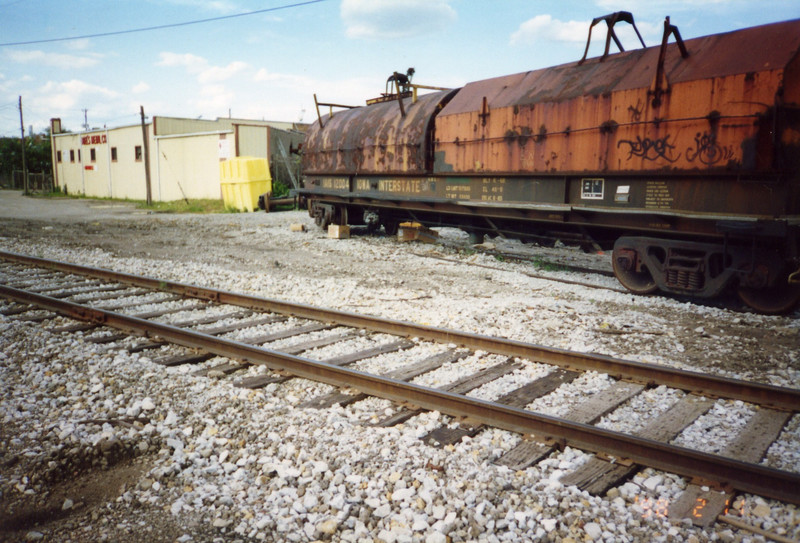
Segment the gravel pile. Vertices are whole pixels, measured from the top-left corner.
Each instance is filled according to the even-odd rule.
[[[235,388],[231,379],[193,376],[199,366],[164,368],[151,360],[165,353],[131,354],[120,344],[94,345],[81,334],[54,334],[48,329],[71,321],[31,325],[0,316],[0,527],[0,540],[87,541],[339,541],[355,542],[538,541],[760,541],[764,538],[719,523],[706,530],[668,520],[664,514],[688,483],[682,478],[647,468],[602,498],[565,486],[558,479],[591,457],[570,447],[525,470],[513,471],[492,463],[518,443],[520,435],[492,429],[442,449],[425,445],[419,438],[452,419],[435,412],[421,414],[391,429],[370,426],[399,408],[379,398],[321,411],[298,406],[333,388],[298,378],[254,391]],[[794,317],[764,317],[656,297],[644,298],[529,278],[524,265],[437,246],[403,245],[383,237],[330,240],[318,232],[289,233],[290,222],[309,222],[301,213],[147,219],[154,254],[169,239],[186,240],[169,254],[132,256],[120,246],[100,249],[49,237],[51,230],[34,237],[0,237],[0,248],[111,269],[522,340],[793,386],[800,382],[800,321]],[[753,410],[742,403],[718,401],[710,413],[685,431],[676,442],[694,446],[709,441],[723,447]],[[740,496],[734,506],[750,524],[788,537],[800,538],[800,511],[795,507],[752,496]],[[659,389],[646,391],[599,423],[609,429],[632,429],[673,404],[682,393]],[[541,412],[562,414],[580,389],[604,390],[610,383],[605,375],[587,374],[529,407]],[[800,417],[795,416],[764,460],[769,465],[800,472]],[[416,382],[437,387],[503,360],[480,353],[416,378]],[[470,394],[489,400],[548,373],[548,367],[532,363]],[[408,352],[382,355],[353,366],[368,371],[397,368],[441,351],[446,346],[423,344]],[[312,355],[322,358],[387,340],[375,335],[320,349]],[[297,323],[288,320],[230,336],[279,330]],[[462,260],[460,265],[414,255],[424,251]],[[290,256],[279,260],[274,252],[256,250],[265,240]],[[169,316],[171,322],[195,317],[188,312]],[[202,238],[210,254],[203,253],[193,240]],[[444,230],[443,235],[458,242],[461,234]],[[199,367],[211,367],[224,361],[213,358]],[[109,220],[108,229],[121,232],[120,224]],[[470,263],[491,265],[499,270],[474,267]],[[574,278],[574,273],[540,272]],[[310,333],[309,338],[337,332]]]

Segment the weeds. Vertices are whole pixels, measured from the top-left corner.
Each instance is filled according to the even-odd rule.
[[[544,271],[555,272],[559,272],[570,271],[569,267],[538,258],[534,258],[532,262],[535,268]]]
[[[240,211],[234,208],[225,206],[224,202],[220,199],[202,199],[180,200],[166,202],[162,201],[154,201],[149,205],[143,200],[105,198],[87,197],[81,194],[68,194],[62,191],[60,187],[56,187],[55,189],[47,193],[30,194],[32,197],[41,198],[58,198],[89,199],[103,201],[125,203],[133,204],[138,209],[148,210],[157,213],[197,213],[201,214],[220,213],[239,213]]]
[[[145,201],[129,200],[124,200],[135,204],[138,209],[144,209],[159,213],[234,213],[239,211],[225,206],[222,200],[212,199],[195,199],[193,200],[180,200],[165,202],[161,201],[153,202],[148,206]]]

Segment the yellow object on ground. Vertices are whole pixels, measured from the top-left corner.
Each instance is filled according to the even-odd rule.
[[[258,197],[262,194],[271,193],[272,189],[268,162],[266,158],[244,157],[236,157],[220,163],[220,184],[224,203],[227,208],[232,208],[243,211],[253,211],[258,209]]]

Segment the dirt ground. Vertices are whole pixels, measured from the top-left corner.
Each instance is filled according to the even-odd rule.
[[[644,298],[529,279],[525,273],[544,273],[530,264],[480,256],[464,243],[462,247],[401,243],[382,234],[372,235],[355,228],[349,241],[329,240],[303,212],[230,214],[212,216],[148,214],[126,204],[81,200],[45,200],[22,197],[18,192],[0,191],[0,249],[30,247],[34,256],[48,247],[111,256],[105,266],[114,268],[116,259],[139,259],[155,262],[190,263],[209,267],[208,286],[215,286],[219,268],[241,278],[240,291],[261,290],[262,294],[358,312],[379,314],[561,347],[595,351],[648,362],[665,363],[728,376],[737,376],[785,386],[800,386],[800,315],[768,317],[661,297]],[[43,525],[48,531],[48,540],[75,541],[177,541],[188,529],[167,511],[124,503],[125,489],[141,483],[141,474],[147,471],[149,456],[124,456],[105,466],[82,466],[52,482],[45,496],[15,499],[0,495],[0,541],[36,539]],[[591,281],[619,288],[613,281],[555,271],[552,276]],[[0,455],[0,469],[7,470],[25,459]],[[197,542],[204,532],[212,541],[215,531],[195,526],[190,530]],[[0,429],[0,442],[5,450],[14,430]],[[307,232],[289,232],[293,223],[306,224]],[[65,508],[64,496],[71,496],[74,505]],[[202,283],[202,275],[185,282]],[[450,232],[450,241],[462,239]]]

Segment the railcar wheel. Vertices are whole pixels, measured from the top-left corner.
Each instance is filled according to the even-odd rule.
[[[776,283],[772,286],[760,288],[748,287],[743,286],[738,288],[737,293],[739,297],[745,304],[759,313],[770,314],[778,314],[787,313],[800,303],[800,284],[792,284],[788,283],[788,274],[784,273]]]
[[[638,256],[635,250],[631,249],[615,247],[612,254],[612,263],[614,273],[619,282],[627,289],[636,294],[642,295],[654,293],[658,290],[658,286],[647,268],[641,264],[637,266]]]
[[[367,228],[367,232],[370,234],[374,234],[381,226],[379,214],[377,212],[370,210],[365,210],[363,213],[363,221]]]
[[[389,236],[393,236],[397,235],[399,227],[399,221],[389,221],[387,220],[382,223],[386,234]]]
[[[328,227],[333,221],[334,217],[334,211],[332,207],[327,205],[315,205],[313,215],[314,216],[315,224],[322,229],[327,231]]]

